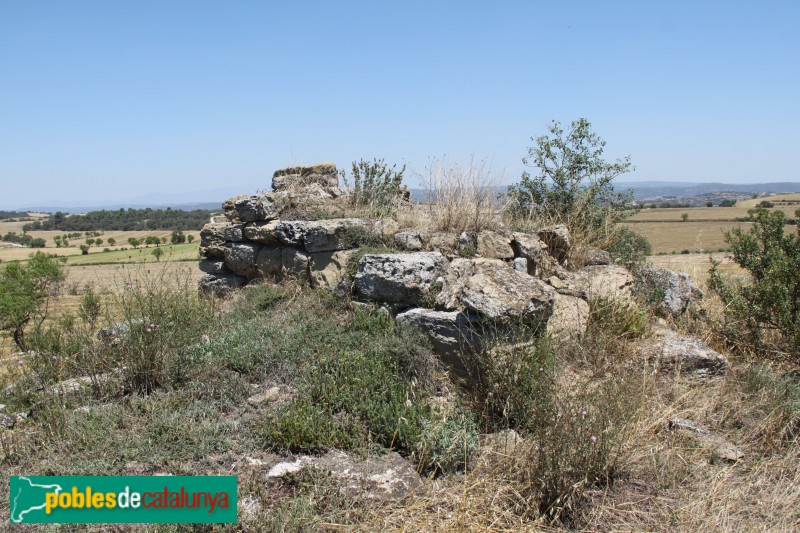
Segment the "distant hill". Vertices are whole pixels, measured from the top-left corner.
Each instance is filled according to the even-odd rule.
[[[707,183],[676,182],[658,181],[643,181],[641,182],[622,182],[615,185],[616,189],[622,191],[633,190],[635,198],[646,198],[664,196],[689,197],[723,192],[748,194],[777,193],[789,193],[800,192],[800,182],[777,182],[750,184],[731,184],[711,182]]]

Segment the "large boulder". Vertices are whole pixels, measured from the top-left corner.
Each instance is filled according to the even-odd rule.
[[[662,314],[676,316],[682,315],[688,308],[692,301],[702,298],[703,292],[693,282],[688,274],[649,264],[645,264],[638,267],[635,271],[635,277],[640,289],[648,300],[657,302],[657,310]]]
[[[225,245],[225,240],[224,233],[229,224],[225,223],[210,223],[204,225],[200,232],[200,244],[199,253],[204,257],[210,258],[217,257],[224,257]]]
[[[421,306],[435,284],[447,270],[447,261],[440,252],[419,252],[417,253],[367,254],[360,259],[355,280],[355,287],[357,295],[368,300],[379,301],[406,306]]]
[[[290,246],[303,247],[310,253],[349,249],[357,247],[353,233],[353,228],[362,228],[366,225],[364,219],[346,218],[344,219],[333,219],[314,221],[281,221],[275,226],[273,233],[278,242]]]
[[[654,336],[637,343],[638,351],[646,357],[655,369],[666,374],[674,374],[678,373],[691,380],[703,382],[718,378],[724,377],[729,367],[729,363],[726,357],[712,349],[699,339],[683,335],[668,329],[659,328],[654,331]]]
[[[440,311],[431,309],[415,308],[397,315],[398,322],[413,325],[419,327],[430,339],[434,349],[445,361],[459,367],[462,363],[462,356],[467,355],[480,349],[481,330],[481,318],[473,313],[457,311]]]
[[[282,258],[283,274],[304,281],[308,280],[308,275],[309,265],[311,258],[309,254],[301,250],[290,247],[284,247],[282,254]]]
[[[603,265],[608,265],[613,262],[610,254],[608,251],[595,247],[590,246],[581,248],[575,253],[573,253],[574,262],[582,266]]]
[[[564,295],[556,293],[553,307],[553,311],[547,323],[547,332],[550,337],[556,340],[574,339],[579,338],[585,334],[588,322],[590,311],[590,306],[585,300],[572,296]]]
[[[201,293],[205,295],[227,296],[235,290],[246,285],[248,281],[246,277],[237,275],[233,273],[220,273],[218,274],[206,274],[198,281],[198,288]]]
[[[239,195],[226,200],[222,205],[226,217],[232,221],[243,222],[268,221],[278,217],[280,209],[276,203],[274,197],[269,193],[262,193],[255,195]]]
[[[534,324],[546,320],[551,314],[556,292],[542,281],[530,276],[516,271],[505,262],[498,260],[476,259],[455,259],[446,273],[444,286],[436,301],[436,305],[451,310],[469,310],[489,319],[517,323]]]
[[[582,268],[565,279],[569,287],[568,292],[575,296],[579,296],[590,301],[600,299],[627,304],[633,302],[633,291],[634,277],[627,269],[618,265],[595,265]]]
[[[232,242],[225,245],[225,263],[229,270],[236,274],[250,278],[255,277],[259,275],[257,264],[257,259],[262,245],[254,243],[240,243]]]
[[[223,228],[223,236],[225,241],[232,242],[240,242],[245,240],[244,229],[245,231],[245,224],[229,224]]]
[[[324,189],[334,189],[338,188],[339,180],[336,164],[327,162],[308,166],[302,166],[292,167],[276,170],[273,175],[272,184],[273,190],[277,192],[288,191],[299,191],[313,185],[318,185]]]

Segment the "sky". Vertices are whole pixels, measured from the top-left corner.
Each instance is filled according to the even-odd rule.
[[[354,160],[380,158],[408,166],[408,184],[416,187],[433,161],[458,164],[487,159],[496,178],[505,184],[518,181],[531,138],[545,134],[549,123],[586,117],[606,144],[607,159],[630,155],[636,171],[621,179],[743,183],[800,180],[800,2],[680,1],[495,1],[357,2],[179,1],[0,0],[0,207],[132,199],[151,194],[269,185],[275,168],[333,160],[341,169]]]

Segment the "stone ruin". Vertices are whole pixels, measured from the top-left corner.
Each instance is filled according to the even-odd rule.
[[[429,336],[435,349],[447,360],[478,348],[489,327],[495,334],[499,324],[545,326],[553,338],[580,337],[585,331],[593,298],[632,302],[636,274],[624,266],[613,263],[608,253],[598,249],[582,250],[577,262],[568,230],[563,225],[543,228],[534,233],[513,232],[502,228],[458,235],[430,234],[421,228],[400,231],[396,222],[389,219],[373,221],[357,218],[299,220],[291,217],[299,211],[331,205],[346,194],[339,188],[337,168],[331,163],[289,168],[274,172],[271,192],[233,197],[221,204],[227,221],[209,223],[201,230],[200,268],[205,274],[199,283],[200,292],[225,295],[255,280],[292,278],[351,296],[355,305],[372,303],[384,306],[397,320],[419,326]],[[687,276],[649,265],[643,277],[667,280],[662,309],[674,315],[682,314],[693,299],[703,296]],[[377,235],[399,251],[388,253],[364,253],[358,249],[361,235]],[[582,267],[573,269],[571,260]]]

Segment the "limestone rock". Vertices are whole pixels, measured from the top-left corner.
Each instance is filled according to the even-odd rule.
[[[340,283],[345,277],[349,259],[356,252],[351,250],[344,250],[340,251],[336,251],[312,253],[309,270],[309,276],[312,287],[320,287],[332,290],[338,287]]]
[[[250,278],[256,277],[259,274],[257,264],[257,258],[262,245],[254,243],[237,243],[233,242],[226,245],[225,250],[225,263],[229,270],[236,274]]]
[[[240,242],[245,240],[244,232],[245,226],[244,224],[229,224],[223,228],[223,236],[225,241],[232,242]]]
[[[239,195],[226,200],[222,205],[225,215],[229,220],[242,222],[267,221],[277,218],[280,210],[273,197],[270,193],[263,193],[255,195]]]
[[[340,492],[351,497],[358,496],[375,500],[387,500],[404,498],[422,486],[422,480],[414,467],[396,452],[392,451],[380,456],[362,459],[335,449],[322,456],[301,456],[294,461],[279,463],[273,466],[267,474],[267,478],[279,478],[309,467],[330,472],[333,482],[339,485]]]
[[[275,232],[275,230],[279,223],[276,221],[271,221],[267,222],[253,222],[246,225],[244,229],[244,237],[248,240],[262,244],[271,245],[278,244],[279,242]]]
[[[575,262],[583,266],[602,265],[608,265],[612,263],[612,259],[610,253],[597,247],[587,247],[580,250],[579,251]]]
[[[552,314],[549,319],[547,325],[547,332],[554,340],[575,339],[584,335],[587,327],[590,310],[590,306],[585,300],[575,297],[556,293]]]
[[[645,292],[646,297],[659,299],[657,309],[660,313],[667,315],[680,316],[687,310],[692,301],[702,298],[704,293],[694,284],[689,275],[651,264],[645,264],[636,269],[635,276],[641,290]]]
[[[204,259],[199,262],[199,267],[202,272],[211,274],[215,274],[229,272],[225,264],[224,259]]]
[[[400,230],[400,226],[394,219],[388,218],[384,218],[376,221],[371,229],[371,232],[382,237],[391,237]]]
[[[365,221],[361,219],[348,218],[346,219],[334,219],[314,221],[282,221],[277,224],[273,231],[277,241],[288,246],[303,247],[310,253],[329,251],[343,250],[357,247],[357,243],[353,242],[352,236],[347,234],[354,227],[365,227]]]
[[[696,439],[702,447],[710,450],[712,456],[712,460],[719,460],[734,463],[744,458],[745,453],[734,444],[702,425],[691,420],[683,418],[671,418],[668,423],[669,430],[689,435]]]
[[[284,275],[288,275],[303,281],[308,280],[309,263],[311,259],[310,255],[301,250],[289,247],[284,247],[282,254],[282,265]]]
[[[228,224],[226,223],[211,223],[203,226],[200,232],[200,239],[201,239],[199,251],[200,255],[208,258],[217,257],[224,257],[224,252],[225,242],[224,231]]]
[[[312,253],[334,251],[355,248],[358,244],[352,241],[352,235],[347,235],[354,227],[363,228],[366,224],[364,220],[353,218],[348,218],[344,219],[335,219],[314,221],[306,223],[303,238],[304,246],[307,251]]]
[[[477,254],[482,257],[494,259],[499,259],[508,260],[514,258],[514,252],[511,245],[511,238],[494,231],[480,231],[477,236]]]
[[[541,270],[540,264],[542,256],[547,249],[547,245],[542,242],[537,235],[516,232],[512,234],[511,246],[514,252],[514,256],[517,258],[525,259],[527,272],[530,275],[537,276]]]
[[[272,184],[273,190],[277,192],[286,191],[298,191],[313,185],[318,185],[324,189],[334,189],[338,188],[339,180],[337,169],[335,164],[331,163],[321,163],[316,165],[292,167],[276,170],[273,175]]]
[[[513,259],[513,269],[521,273],[530,275],[529,271],[529,267],[528,260],[522,257],[518,257]]]
[[[570,235],[566,225],[555,225],[538,230],[538,237],[548,246],[548,252],[560,262],[565,260],[571,248]]]
[[[401,249],[409,251],[419,251],[423,249],[424,245],[424,236],[422,232],[415,230],[410,231],[399,232],[394,235],[394,241],[396,246]]]
[[[682,335],[670,330],[659,328],[654,331],[655,336],[640,343],[642,352],[660,372],[668,374],[679,373],[685,377],[695,381],[704,382],[723,377],[727,372],[729,365],[727,358],[709,347],[699,339]]]
[[[438,252],[418,252],[413,253],[371,254],[363,256],[359,262],[358,271],[355,277],[355,288],[358,295],[368,300],[418,307],[429,293],[434,283],[441,278],[447,268],[447,260]]]
[[[516,271],[502,261],[497,260],[463,259],[455,259],[451,264],[446,274],[444,287],[437,298],[436,303],[446,309],[455,310],[468,309],[492,320],[515,321],[531,324],[547,319],[551,313],[556,292],[540,280]]]
[[[257,268],[262,276],[280,276],[283,271],[283,246],[263,246],[259,252],[256,262]]]
[[[570,289],[574,295],[580,296],[587,300],[602,299],[624,303],[629,303],[633,301],[633,287],[634,279],[632,274],[622,266],[616,265],[597,265],[586,267],[572,274],[567,280]]]
[[[247,284],[247,278],[233,273],[221,273],[217,274],[206,274],[198,281],[198,288],[201,293],[207,295],[226,296],[230,294],[235,290]]]
[[[518,446],[525,442],[523,438],[513,429],[506,429],[494,433],[483,435],[480,439],[480,451],[482,456],[500,455],[507,457],[513,455]]]
[[[460,365],[460,357],[480,349],[481,319],[473,313],[457,311],[440,311],[422,308],[415,308],[397,315],[397,321],[419,327],[430,339],[435,351],[451,364]]]

